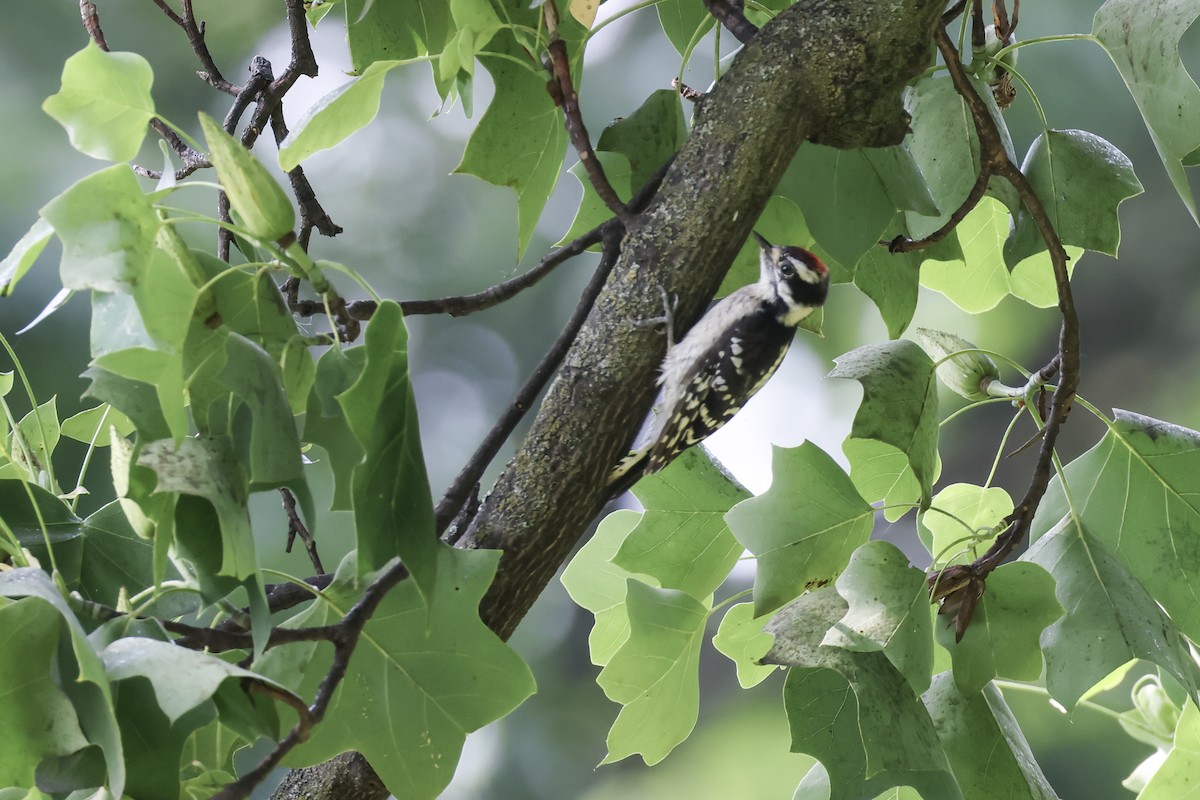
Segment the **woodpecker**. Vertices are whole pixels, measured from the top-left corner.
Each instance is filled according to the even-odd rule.
[[[816,255],[800,247],[774,246],[755,231],[760,248],[760,280],[730,294],[712,306],[678,343],[670,346],[660,368],[658,395],[630,450],[609,475],[608,486],[614,495],[631,487],[641,476],[659,471],[686,449],[698,443],[725,425],[766,382],[781,363],[793,339],[796,326],[827,299],[829,270]]]

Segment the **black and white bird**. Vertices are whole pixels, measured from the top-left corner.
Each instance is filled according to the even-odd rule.
[[[755,231],[760,247],[760,280],[739,289],[714,304],[677,344],[670,346],[661,366],[658,395],[630,450],[610,474],[608,486],[614,495],[632,486],[641,476],[659,471],[683,451],[705,439],[729,421],[770,378],[784,358],[800,322],[825,302],[829,285],[829,270],[819,258],[804,248],[772,245]]]

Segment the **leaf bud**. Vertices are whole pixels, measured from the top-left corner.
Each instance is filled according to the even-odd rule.
[[[216,168],[220,181],[233,209],[249,232],[263,241],[277,241],[293,231],[295,223],[295,213],[290,199],[279,184],[253,155],[206,114],[200,113],[200,119],[210,151],[210,158]]]
[[[938,363],[937,375],[945,386],[968,400],[976,401],[985,400],[990,397],[987,390],[989,384],[999,379],[998,367],[990,357],[978,351],[974,344],[953,334],[929,329],[918,328],[913,331],[917,341],[931,358]]]

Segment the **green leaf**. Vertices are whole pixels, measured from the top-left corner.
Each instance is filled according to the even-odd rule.
[[[85,395],[111,404],[131,419],[139,433],[146,440],[168,438],[171,433],[155,392],[155,387],[145,382],[128,379],[113,372],[93,365],[81,375],[91,381]]]
[[[1037,308],[1049,308],[1058,305],[1058,293],[1052,264],[1048,251],[1043,251],[1018,263],[1009,273],[1010,293]],[[1080,248],[1069,245],[1064,247],[1068,260],[1067,265],[1068,275],[1072,275],[1076,264],[1084,251]]]
[[[136,156],[155,111],[151,92],[153,72],[148,62],[139,54],[124,52],[106,52],[90,41],[85,48],[67,59],[64,66],[60,91],[43,102],[43,109],[67,130],[72,146],[79,151],[95,158],[113,161],[127,161]]]
[[[957,483],[944,487],[933,499],[931,508],[922,514],[918,532],[922,543],[935,559],[938,567],[953,563],[968,563],[980,556],[990,545],[998,531],[993,531],[991,536],[970,541],[964,539],[992,529],[1014,510],[1013,500],[1004,489],[997,487],[985,488],[971,484]]]
[[[874,541],[860,546],[851,557],[849,564],[836,581],[836,589],[849,606],[847,613],[826,634],[821,644],[858,652],[882,651],[918,695],[929,688],[933,656],[928,594],[924,572],[910,566],[907,557],[896,547],[888,542]]]
[[[353,385],[337,397],[347,424],[365,453],[360,464],[353,469],[352,490],[360,574],[380,567],[398,554],[423,590],[429,591],[436,576],[430,571],[439,544],[434,529],[433,508],[421,446],[416,406],[409,379],[407,333],[399,305],[389,301],[380,304],[367,329],[364,346],[365,365]]]
[[[353,508],[352,477],[355,467],[362,462],[364,450],[358,443],[349,427],[346,415],[336,398],[354,384],[362,372],[365,350],[359,347],[349,349],[331,348],[325,352],[317,363],[313,389],[309,395],[304,424],[303,440],[321,446],[328,456],[334,481],[334,489],[331,505],[331,510],[349,510]]]
[[[1184,168],[1193,152],[1200,146],[1200,91],[1179,57],[1179,41],[1200,14],[1200,7],[1188,0],[1109,0],[1096,12],[1093,22],[1093,34],[1109,55],[1133,97],[1175,188],[1194,220],[1200,219]]]
[[[1141,194],[1143,189],[1127,156],[1104,139],[1082,130],[1051,130],[1037,137],[1029,149],[1021,168],[1044,207],[1062,243],[1116,256],[1120,237],[1118,207],[1123,200]],[[1012,266],[1047,247],[1030,214],[1023,207],[1016,216],[1014,230],[1004,248],[1005,261]]]
[[[699,29],[707,31],[716,22],[704,6],[687,0],[664,0],[656,4],[656,9],[663,32],[680,55],[686,55],[688,46]]]
[[[151,542],[138,536],[127,519],[119,501],[112,501],[82,521],[82,547],[79,583],[79,593],[86,599],[113,607],[117,605],[123,587],[130,595],[153,584]],[[172,568],[170,576],[176,575]]]
[[[0,597],[37,597],[53,606],[65,623],[69,637],[72,659],[68,657],[65,648],[58,649],[56,681],[74,707],[82,730],[88,741],[103,751],[109,789],[116,798],[123,794],[126,780],[123,745],[114,710],[114,698],[102,662],[90,643],[87,634],[48,574],[38,568],[26,567],[0,572]]]
[[[731,606],[724,616],[712,641],[715,648],[735,663],[739,682],[742,688],[748,689],[760,683],[776,671],[777,666],[760,664],[759,660],[767,653],[773,642],[773,637],[763,631],[765,618],[755,616],[753,603],[740,603]]]
[[[507,60],[493,56],[484,56],[480,60],[491,75],[496,87],[495,97],[469,140],[461,162],[454,172],[474,175],[494,185],[511,187],[517,193],[518,223],[518,258],[525,252],[540,214],[557,182],[565,153],[567,137],[561,116],[547,92],[544,75],[531,72]]]
[[[938,215],[939,209],[907,142],[889,147],[864,149],[860,151],[875,171],[894,207],[902,211],[909,210],[924,215]]]
[[[257,575],[257,558],[247,505],[247,479],[233,452],[230,441],[223,438],[189,438],[176,443],[168,438],[144,444],[138,456],[137,465],[152,469],[157,477],[156,492],[171,492],[203,498],[211,505],[220,527],[221,556],[219,574],[243,580]]]
[[[1194,532],[1200,528],[1200,432],[1118,409],[1106,435],[1096,446],[1067,466],[1065,472],[1078,518],[1088,533],[1108,546],[1114,557],[1144,586],[1190,639],[1200,638],[1200,548],[1193,546]],[[1031,540],[1036,540],[1069,513],[1059,482],[1054,480],[1031,528]]]
[[[415,799],[436,797],[452,778],[466,734],[508,714],[536,689],[532,675],[523,661],[480,621],[477,607],[494,575],[499,551],[467,551],[438,547],[438,581],[430,594],[419,590],[414,581],[406,580],[388,593],[368,623],[322,724],[287,758],[290,766],[311,765],[350,749],[362,752],[394,796]],[[328,643],[304,643],[270,650],[262,659],[257,670],[286,684],[303,697],[312,697],[330,666],[333,648]],[[351,556],[339,567],[337,579],[319,601],[286,625],[335,624],[362,593],[354,584],[358,571]],[[302,671],[302,679],[289,678]]]
[[[102,404],[76,414],[62,422],[61,435],[97,447],[107,447],[110,443],[114,427],[118,436],[127,436],[135,430],[134,424],[126,415],[107,404]]]
[[[923,797],[953,800],[962,798],[928,713],[913,693],[911,687],[882,653],[860,653],[820,646],[827,631],[846,613],[847,605],[830,586],[803,595],[778,613],[767,629],[775,635],[775,645],[764,661],[792,666],[784,686],[784,703],[791,729],[792,751],[810,754],[821,762],[830,776],[830,800],[853,800],[874,796],[891,787],[903,785],[915,787]]]
[[[279,691],[286,691],[284,687],[267,678],[205,653],[189,650],[167,642],[141,637],[118,638],[99,654],[112,681],[121,681],[140,676],[150,682],[157,706],[173,724],[191,710],[210,700],[226,680],[248,680],[269,684]]]
[[[138,745],[127,749],[127,766],[129,774],[128,797],[179,797],[180,771],[179,766],[186,742],[193,732],[212,722],[216,715],[212,704],[208,703],[193,710],[174,722],[160,709],[161,696],[157,696],[146,678],[139,676],[121,682],[116,697],[116,709],[123,739]]]
[[[1155,600],[1155,584],[1146,585],[1131,572],[1125,561],[1087,527],[1080,527],[1067,515],[1039,537],[1022,558],[1048,569],[1056,581],[1056,596],[1066,613],[1041,635],[1046,662],[1046,685],[1051,696],[1069,710],[1091,687],[1126,662],[1137,657],[1155,663],[1179,680],[1192,697],[1200,696],[1200,669],[1192,658],[1186,638]],[[1057,505],[1061,495],[1042,501]],[[1045,521],[1039,518],[1035,524],[1040,528]]]
[[[630,510],[620,509],[606,516],[600,523],[595,533],[570,561],[560,577],[561,582],[574,602],[594,614],[595,622],[589,636],[589,649],[592,663],[603,667],[624,643],[629,635],[629,619],[625,604],[628,580],[636,576],[611,562],[624,541],[634,529],[643,515]]]
[[[905,453],[913,473],[921,487],[922,505],[927,506],[936,469],[938,432],[937,388],[933,363],[918,345],[908,339],[861,347],[836,359],[837,366],[827,377],[854,379],[863,385],[863,399],[852,426],[851,437],[859,439],[873,439],[890,445]]]
[[[950,673],[944,672],[933,678],[933,685],[921,698],[929,713],[964,797],[994,800],[1058,800],[1058,796],[1041,770],[1017,722],[1000,692],[995,686],[988,686],[980,693],[966,698],[959,693]]]
[[[453,26],[449,4],[444,0],[346,0],[347,31],[353,68],[359,74],[376,61],[406,59],[440,53],[449,40]]]
[[[661,89],[651,93],[637,110],[628,117],[618,119],[606,127],[597,141],[596,150],[619,153],[628,159],[631,171],[630,190],[637,191],[678,151],[687,135],[681,98],[678,92],[668,89]],[[658,9],[662,14],[662,3]]]
[[[921,268],[921,284],[944,295],[959,307],[971,314],[978,314],[994,308],[1010,291],[1009,273],[1003,255],[1004,244],[1009,235],[1010,223],[1008,210],[998,201],[985,197],[978,205],[955,229],[966,261],[926,261]]]
[[[96,366],[113,374],[152,386],[162,415],[173,439],[181,439],[188,434],[189,430],[185,401],[183,367],[182,358],[166,352],[135,347],[108,353],[93,360]],[[99,399],[108,401],[137,421],[134,413],[116,398],[93,394]]]
[[[1042,672],[1042,655],[1037,643],[1042,631],[1062,615],[1064,611],[1054,596],[1054,580],[1047,571],[1033,563],[1015,562],[1000,566],[988,576],[986,590],[961,641],[956,643],[953,618],[941,617],[935,632],[939,643],[952,653],[955,684],[963,695],[973,696],[997,676],[1026,681],[1036,680]]]
[[[20,457],[27,453],[34,463],[23,464],[35,479],[39,472],[46,472],[49,477],[53,478],[52,455],[61,437],[61,432],[56,403],[56,398],[52,396],[50,400],[29,412],[18,422],[14,436],[19,435],[24,444],[24,450],[19,450],[14,446],[14,457]]]
[[[896,214],[896,209],[873,162],[862,150],[843,150],[807,142],[798,151],[788,172],[781,194],[795,201],[816,241],[842,265],[855,265],[866,252],[876,248],[886,228]]]
[[[913,473],[906,454],[893,446],[877,440],[848,437],[844,442],[842,449],[851,466],[851,478],[858,492],[869,503],[884,502],[883,515],[890,522],[896,522],[920,502],[921,486]]]
[[[396,67],[409,62],[393,60],[374,62],[363,71],[360,76],[328,93],[310,107],[292,129],[279,148],[279,165],[285,172],[289,172],[317,152],[333,147],[374,120],[378,112],[386,74]]]
[[[295,212],[291,201],[277,181],[255,157],[236,139],[227,133],[205,113],[200,112],[200,121],[218,177],[232,207],[249,233],[264,241],[276,241],[291,233],[295,225]]]
[[[63,244],[60,272],[64,287],[79,290],[91,289],[106,292],[128,292],[133,284],[147,272],[154,250],[154,243],[160,222],[129,166],[121,163],[83,178],[42,208],[40,213],[53,227]]]
[[[243,401],[249,409],[253,419],[248,443],[251,485],[254,490],[277,487],[301,481],[303,476],[300,458],[300,444],[288,399],[285,393],[279,365],[261,348],[244,337],[231,334],[225,337],[226,362],[219,375],[220,382],[231,393]]]
[[[640,521],[612,559],[613,564],[631,573],[652,576],[662,588],[680,590],[699,600],[709,597],[724,581],[744,550],[725,524],[724,515],[735,504],[749,497],[749,493],[722,473],[701,448],[692,448],[661,472],[647,477],[635,485],[634,494],[646,509]]]
[[[759,558],[754,590],[755,613],[760,616],[780,606],[809,589],[831,583],[847,564],[853,551],[869,538],[873,526],[874,510],[858,494],[849,478],[830,457],[810,441],[795,448],[775,448],[773,460],[774,479],[770,489],[762,495],[741,502],[728,512],[726,519],[737,540]]]
[[[53,228],[47,220],[39,218],[14,246],[7,256],[0,263],[0,298],[10,296],[17,283],[30,269],[54,233]]]
[[[908,101],[913,136],[910,141],[911,154],[926,182],[939,214],[926,215],[912,211],[905,213],[911,238],[922,238],[940,228],[963,203],[977,179],[979,167],[978,144],[973,119],[948,75],[921,79],[911,88]],[[1000,131],[1005,149],[1013,163],[1017,161],[1004,119],[996,107],[990,88],[977,81],[973,81]],[[999,199],[1010,209],[1019,208],[1019,202],[1014,189],[1004,180],[994,177],[989,181],[987,193]]]
[[[56,610],[40,599],[28,598],[15,602],[0,599],[0,630],[4,631],[5,645],[0,651],[0,684],[9,690],[10,700],[0,704],[0,730],[4,730],[4,746],[0,748],[0,786],[34,786],[34,767],[45,757],[68,755],[88,745],[74,707],[53,679],[55,655],[59,644],[62,617]],[[19,689],[19,700],[12,692]]]
[[[1185,706],[1175,731],[1175,747],[1167,754],[1166,758],[1138,795],[1138,800],[1172,800],[1185,797],[1195,789],[1195,779],[1200,769],[1200,713],[1195,704],[1190,703]]]
[[[707,605],[684,593],[665,589],[655,589],[635,580],[628,580],[627,603],[630,625],[630,636],[599,674],[597,681],[609,699],[624,705],[607,737],[608,754],[601,764],[613,763],[636,753],[649,765],[657,764],[690,735],[695,725],[699,708],[699,654],[709,610]]]
[[[855,267],[854,284],[876,304],[887,328],[889,337],[894,339],[903,334],[911,321],[917,305],[920,274],[923,257],[920,253],[889,253],[887,248],[877,246],[867,250]],[[881,239],[888,240],[902,232],[902,218],[898,218],[886,229]]]

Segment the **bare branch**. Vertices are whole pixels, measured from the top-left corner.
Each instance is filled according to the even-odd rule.
[[[579,108],[578,95],[573,86],[566,46],[558,34],[557,10],[553,0],[547,0],[542,7],[550,38],[548,49],[551,70],[557,82],[547,86],[555,89],[550,92],[556,104],[561,106],[564,113],[566,130],[593,187],[598,195],[613,214],[623,222],[628,222],[629,213],[611,185],[593,149]]]

